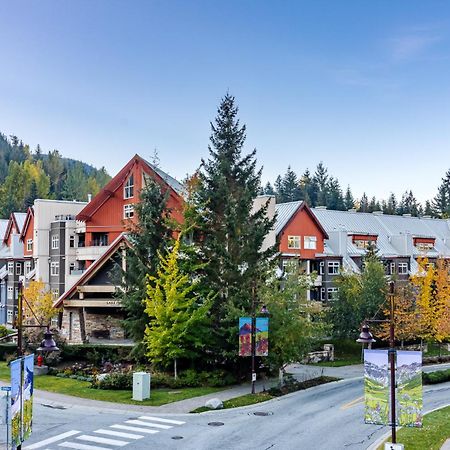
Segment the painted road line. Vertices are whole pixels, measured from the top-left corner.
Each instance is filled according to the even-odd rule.
[[[74,430],[70,430],[70,431],[63,433],[60,434],[39,442],[34,444],[24,447],[24,450],[30,450],[37,449],[67,438],[80,433],[80,431]]]
[[[116,425],[111,425],[110,428],[120,429],[125,430],[132,431],[149,434],[154,434],[159,433],[159,430],[155,430],[137,427],[133,427],[124,425],[114,424]]]
[[[58,444],[61,447],[69,448],[79,450],[105,450],[105,447],[101,447],[76,443],[72,442],[65,442]]]
[[[137,420],[128,420],[124,422],[126,423],[138,425],[142,425],[145,426],[158,428],[163,429],[169,429],[173,428],[172,426],[159,424]]]
[[[135,440],[140,439],[145,437],[142,435],[135,434],[122,432],[104,429],[99,429],[94,431],[94,433],[103,434],[111,436],[121,437]]]
[[[113,446],[122,447],[128,444],[130,442],[120,440],[104,438],[104,437],[85,435],[80,435],[82,436],[77,436],[76,439],[100,444],[112,445]]]
[[[364,396],[362,396],[348,403],[343,405],[340,409],[343,410],[345,410],[355,406],[358,404],[363,402],[364,400]]]
[[[141,419],[155,421],[170,424],[178,425],[182,425],[186,423],[182,421],[172,420],[161,418],[150,416],[140,416],[139,419]]]

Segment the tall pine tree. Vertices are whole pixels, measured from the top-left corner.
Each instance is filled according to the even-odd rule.
[[[267,219],[267,206],[253,212],[253,203],[259,191],[261,171],[256,169],[256,150],[246,155],[242,155],[246,134],[246,125],[241,126],[237,117],[238,111],[234,97],[228,94],[221,101],[215,121],[211,125],[212,133],[210,138],[209,159],[202,162],[197,193],[197,201],[202,212],[200,216],[202,233],[201,243],[203,255],[208,263],[205,267],[205,280],[210,290],[216,294],[211,308],[213,321],[211,336],[211,351],[214,356],[224,362],[232,363],[237,360],[238,350],[237,340],[238,318],[251,312],[251,303],[252,291],[265,276],[268,262],[275,252],[275,247],[262,251],[263,241],[274,224],[274,220]]]

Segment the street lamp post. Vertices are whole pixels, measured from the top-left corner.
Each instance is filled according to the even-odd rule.
[[[357,342],[363,343],[373,343],[375,340],[369,330],[367,323],[389,323],[389,349],[388,353],[389,357],[390,375],[390,396],[391,410],[390,408],[391,416],[391,440],[394,445],[396,442],[396,384],[395,361],[396,352],[395,345],[395,322],[394,324],[395,298],[394,283],[392,280],[389,284],[389,292],[388,296],[390,313],[389,319],[383,320],[365,320],[361,328],[361,332]]]

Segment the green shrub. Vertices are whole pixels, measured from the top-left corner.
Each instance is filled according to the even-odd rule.
[[[112,373],[98,381],[94,382],[98,389],[111,390],[132,390],[133,378],[133,373]]]
[[[63,345],[59,356],[62,361],[85,361],[97,366],[106,361],[110,361],[111,363],[126,362],[133,360],[130,355],[132,348],[128,346],[112,345],[81,344],[79,345]]]
[[[7,360],[7,356],[10,355],[15,355],[17,350],[17,344],[11,343],[0,343],[0,360]]]
[[[426,384],[436,384],[445,382],[450,381],[450,369],[446,369],[448,370],[437,371],[428,373],[423,372],[422,375],[423,383]]]

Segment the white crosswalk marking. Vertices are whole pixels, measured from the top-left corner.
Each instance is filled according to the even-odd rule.
[[[135,427],[124,425],[117,424],[109,426],[112,428],[126,430],[132,431],[149,434],[154,434],[159,433],[159,430],[146,429],[146,428]]]
[[[150,416],[140,416],[139,419],[141,419],[155,421],[170,424],[178,425],[182,425],[186,423],[182,421],[172,420],[161,418]]]
[[[122,432],[105,429],[99,429],[94,431],[94,433],[103,434],[111,436],[114,436],[126,438],[135,440],[140,439],[145,437],[142,435],[135,434]]]
[[[101,447],[76,443],[70,442],[65,442],[58,444],[61,447],[69,448],[79,450],[105,450],[105,447]]]
[[[114,439],[110,439],[102,437],[86,435],[80,435],[82,436],[77,436],[76,439],[85,441],[90,442],[115,446],[122,447],[128,444],[130,442],[126,441],[123,441]]]
[[[24,450],[32,450],[47,446],[48,445],[56,442],[60,440],[63,440],[76,434],[80,433],[80,431],[74,430],[70,430],[70,431],[63,433],[60,434],[31,445],[24,447]]]
[[[172,426],[159,424],[152,423],[139,420],[128,420],[124,422],[126,423],[138,425],[142,425],[145,426],[158,428],[163,429],[168,429],[173,428]]]

